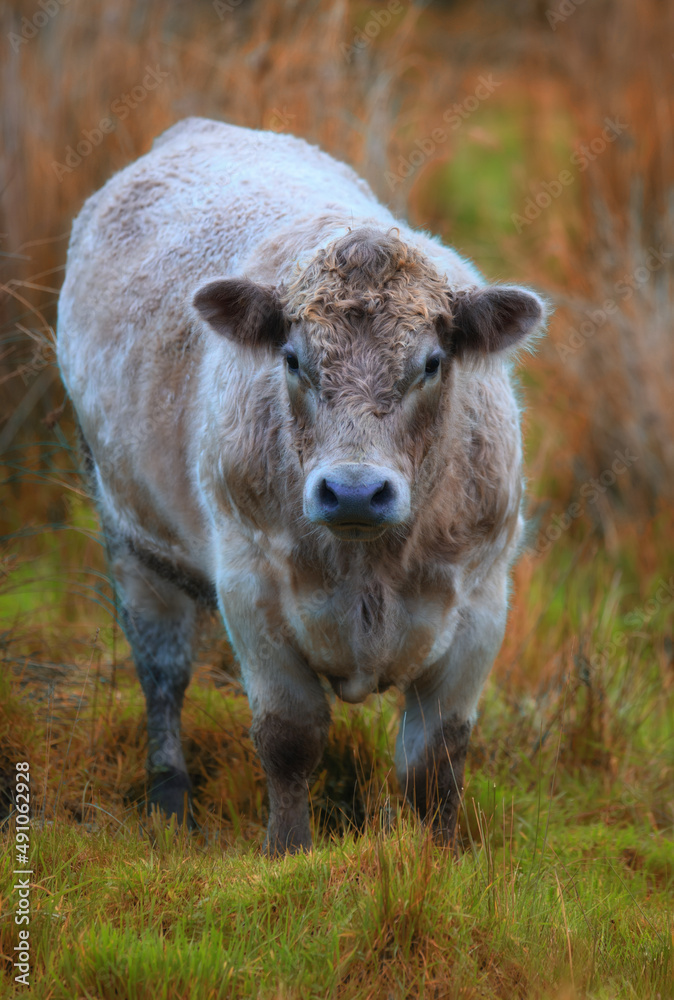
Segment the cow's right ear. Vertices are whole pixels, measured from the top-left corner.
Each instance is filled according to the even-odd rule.
[[[218,333],[236,342],[252,348],[265,347],[271,348],[280,346],[286,340],[286,325],[279,293],[275,287],[261,285],[245,278],[215,279],[196,291],[193,301],[194,306],[206,322]]]

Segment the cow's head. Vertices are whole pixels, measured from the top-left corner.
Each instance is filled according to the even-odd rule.
[[[424,461],[438,437],[450,404],[455,365],[513,348],[537,328],[543,317],[543,304],[534,294],[518,287],[492,286],[453,291],[418,251],[405,244],[394,234],[358,228],[318,253],[287,289],[264,287],[244,278],[213,281],[198,290],[193,304],[215,331],[257,350],[276,353],[284,378],[295,443],[303,478],[303,512],[310,522],[327,527],[339,539],[366,541],[380,536],[385,530],[408,523],[413,515],[415,488],[423,476]]]

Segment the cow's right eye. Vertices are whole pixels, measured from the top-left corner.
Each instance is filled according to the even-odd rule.
[[[299,362],[296,354],[288,350],[285,355],[286,363],[289,370],[295,372],[299,370]]]

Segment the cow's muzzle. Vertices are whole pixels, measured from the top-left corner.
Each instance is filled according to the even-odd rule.
[[[304,513],[311,522],[327,526],[336,537],[345,540],[369,540],[380,536],[387,528],[405,521],[410,512],[410,492],[407,484],[400,474],[389,468],[359,463],[341,463],[315,469],[307,479],[304,495]]]

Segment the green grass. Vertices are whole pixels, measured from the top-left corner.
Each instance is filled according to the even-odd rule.
[[[153,847],[133,831],[85,833],[72,827],[48,827],[33,833],[33,995],[43,997],[339,997],[440,996],[515,997],[555,995],[560,986],[574,984],[578,995],[599,997],[668,997],[672,987],[672,888],[674,852],[664,839],[629,826],[612,833],[602,824],[569,829],[563,812],[545,805],[536,837],[531,816],[515,801],[489,818],[477,808],[484,843],[467,850],[458,862],[432,846],[409,820],[396,817],[395,831],[322,844],[313,854],[269,863],[247,844],[226,851],[169,835]],[[0,932],[3,954],[11,953],[15,930],[4,920]],[[10,863],[6,855],[1,885],[5,900],[11,895]]]

